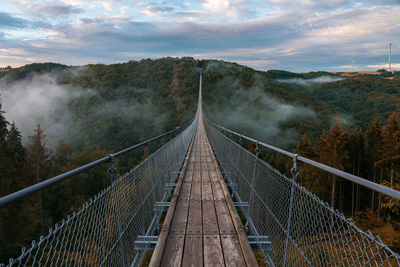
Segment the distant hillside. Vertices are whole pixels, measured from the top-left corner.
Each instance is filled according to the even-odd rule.
[[[280,71],[261,72],[238,64],[212,60],[196,61],[192,58],[165,58],[154,60],[148,59],[108,65],[99,64],[75,67],[52,63],[32,64],[0,73],[0,84],[8,93],[13,91],[18,92],[22,90],[21,96],[40,91],[36,96],[57,93],[62,96],[48,101],[58,103],[46,114],[37,115],[31,114],[30,123],[36,120],[41,123],[49,138],[62,138],[74,144],[77,148],[95,144],[107,149],[118,149],[181,124],[191,119],[195,113],[198,88],[199,69],[203,69],[205,110],[208,118],[223,125],[272,143],[292,147],[302,133],[317,135],[333,121],[337,118],[338,109],[286,84],[278,82],[275,78],[284,77],[293,77],[291,73]],[[328,73],[322,72],[305,74],[295,74],[296,77],[319,77]],[[21,124],[21,118],[16,118],[17,126]]]
[[[30,64],[17,68],[6,69],[2,72],[0,72],[0,78],[4,77],[3,83],[4,82],[12,82],[20,79],[24,79],[30,76],[38,74],[42,74],[52,72],[56,72],[64,70],[70,68],[66,65],[48,62],[50,63],[36,63]]]
[[[270,77],[274,77],[274,79],[313,98],[314,99],[335,107],[339,114],[346,114],[348,119],[350,119],[353,126],[360,126],[365,129],[374,117],[380,117],[383,123],[388,118],[392,111],[399,110],[400,82],[400,72],[390,72],[383,70],[378,71],[358,72],[338,72],[334,73],[320,72],[313,72],[301,74],[282,71],[268,71]]]
[[[338,73],[334,73],[322,71],[315,72],[301,73],[295,73],[282,70],[269,70],[266,72],[269,77],[273,79],[290,79],[295,78],[306,79],[310,79],[317,78],[323,76],[332,76],[332,77],[336,76],[340,76],[340,74]]]
[[[363,77],[361,78],[352,78],[330,83],[324,83],[309,89],[304,92],[315,98],[340,108],[343,112],[352,116],[356,122],[365,128],[374,117],[379,116],[385,119],[389,117],[392,111],[400,109],[400,79],[387,79],[380,77]]]

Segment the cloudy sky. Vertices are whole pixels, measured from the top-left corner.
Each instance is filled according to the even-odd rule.
[[[394,68],[400,69],[400,0],[367,0],[363,1],[329,0],[176,0],[169,1],[80,0],[0,0],[0,68],[9,65],[14,67],[36,62],[56,62],[72,65],[82,65],[90,63],[111,63],[148,58],[191,56],[202,59],[211,58],[237,62],[262,70],[273,69],[283,69],[295,71],[326,70],[330,71],[361,70],[373,70],[387,66],[388,56],[388,43],[392,42],[392,60]]]

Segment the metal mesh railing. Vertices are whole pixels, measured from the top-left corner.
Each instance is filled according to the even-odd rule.
[[[138,235],[153,235],[159,226],[160,212],[154,209],[155,201],[166,201],[170,194],[170,190],[166,190],[165,184],[174,181],[183,161],[195,129],[197,118],[184,131],[132,169],[113,182],[112,184],[82,206],[80,210],[68,217],[49,231],[48,236],[40,237],[40,241],[34,241],[29,249],[22,249],[21,255],[16,259],[11,259],[7,266],[68,266],[72,265],[93,266],[118,266],[139,265],[144,256],[143,250],[134,250],[134,242]]]
[[[286,266],[400,266],[400,257],[384,244],[378,237],[374,237],[371,233],[360,230],[353,222],[303,187],[280,173],[269,165],[224,135],[209,123],[205,123],[207,134],[221,167],[229,183],[237,183],[237,188],[233,195],[236,201],[249,202],[249,208],[242,207],[241,210],[246,218],[249,234],[257,236],[268,236],[271,243],[271,251],[268,255],[271,265]]]

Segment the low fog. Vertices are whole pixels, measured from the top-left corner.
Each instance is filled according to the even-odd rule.
[[[0,80],[0,96],[2,100],[2,107],[5,112],[6,119],[10,122],[15,122],[23,137],[23,142],[26,143],[28,136],[32,136],[39,122],[46,136],[46,145],[50,148],[54,148],[60,138],[80,145],[101,141],[107,127],[113,127],[110,131],[119,131],[125,128],[135,131],[136,136],[143,138],[148,137],[146,131],[158,129],[163,130],[165,120],[168,114],[162,114],[154,104],[146,96],[139,100],[133,99],[105,99],[93,90],[85,88],[77,88],[70,85],[64,85],[57,84],[58,74],[54,73],[32,75],[27,78],[10,83]],[[130,136],[129,130],[123,130],[117,134]],[[138,123],[145,124],[141,130],[134,126]],[[130,89],[140,93],[140,89]]]
[[[290,79],[279,79],[276,81],[283,83],[295,84],[306,87],[311,87],[317,84],[324,83],[334,82],[339,81],[344,79],[346,78],[340,77],[324,76],[320,76],[320,77],[309,79],[294,78]]]
[[[305,107],[291,105],[280,101],[264,93],[262,89],[258,88],[252,88],[247,90],[241,89],[234,91],[233,95],[221,105],[212,105],[208,114],[212,114],[213,119],[225,127],[239,131],[239,132],[270,143],[274,145],[289,147],[298,141],[300,134],[294,129],[283,131],[280,127],[281,123],[300,117],[305,117],[314,121],[317,117],[314,111]]]
[[[39,122],[47,137],[48,145],[53,145],[59,137],[64,137],[68,131],[68,125],[71,115],[66,106],[67,102],[76,97],[80,97],[78,93],[73,93],[66,88],[56,84],[56,78],[54,74],[40,74],[8,84],[0,80],[0,92],[6,119],[11,122],[14,121],[17,127],[21,132],[24,140],[29,136],[34,134],[34,130]]]
[[[300,133],[293,126],[288,130],[282,130],[282,124],[289,121],[300,119],[310,121],[318,121],[318,116],[312,109],[305,107],[286,103],[268,94],[268,89],[262,88],[271,81],[259,74],[253,75],[252,79],[254,82],[253,87],[247,89],[241,88],[241,83],[237,75],[242,68],[241,66],[235,66],[221,62],[216,62],[208,65],[204,72],[218,73],[224,77],[217,82],[216,87],[212,89],[216,95],[216,103],[210,103],[205,109],[209,119],[223,126],[277,146],[288,148],[296,144],[300,137]]]

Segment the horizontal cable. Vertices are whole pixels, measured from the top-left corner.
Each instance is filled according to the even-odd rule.
[[[292,158],[297,158],[297,160],[318,168],[325,171],[338,176],[355,183],[366,187],[378,192],[394,198],[400,201],[400,191],[395,190],[391,188],[378,184],[361,177],[353,175],[318,162],[309,159],[297,154],[292,153],[287,151],[265,143],[241,134],[218,125],[206,119],[208,123],[209,123],[216,128],[225,131],[252,142],[258,142],[258,144],[264,147],[285,155]]]
[[[90,169],[95,167],[103,163],[110,161],[110,159],[120,156],[134,149],[148,144],[189,125],[193,120],[181,126],[179,126],[174,129],[152,138],[144,141],[140,143],[127,148],[113,154],[111,154],[95,161],[89,163],[85,165],[45,180],[43,181],[0,198],[0,207],[4,206],[10,203],[37,192],[49,187],[62,181],[73,176]]]

